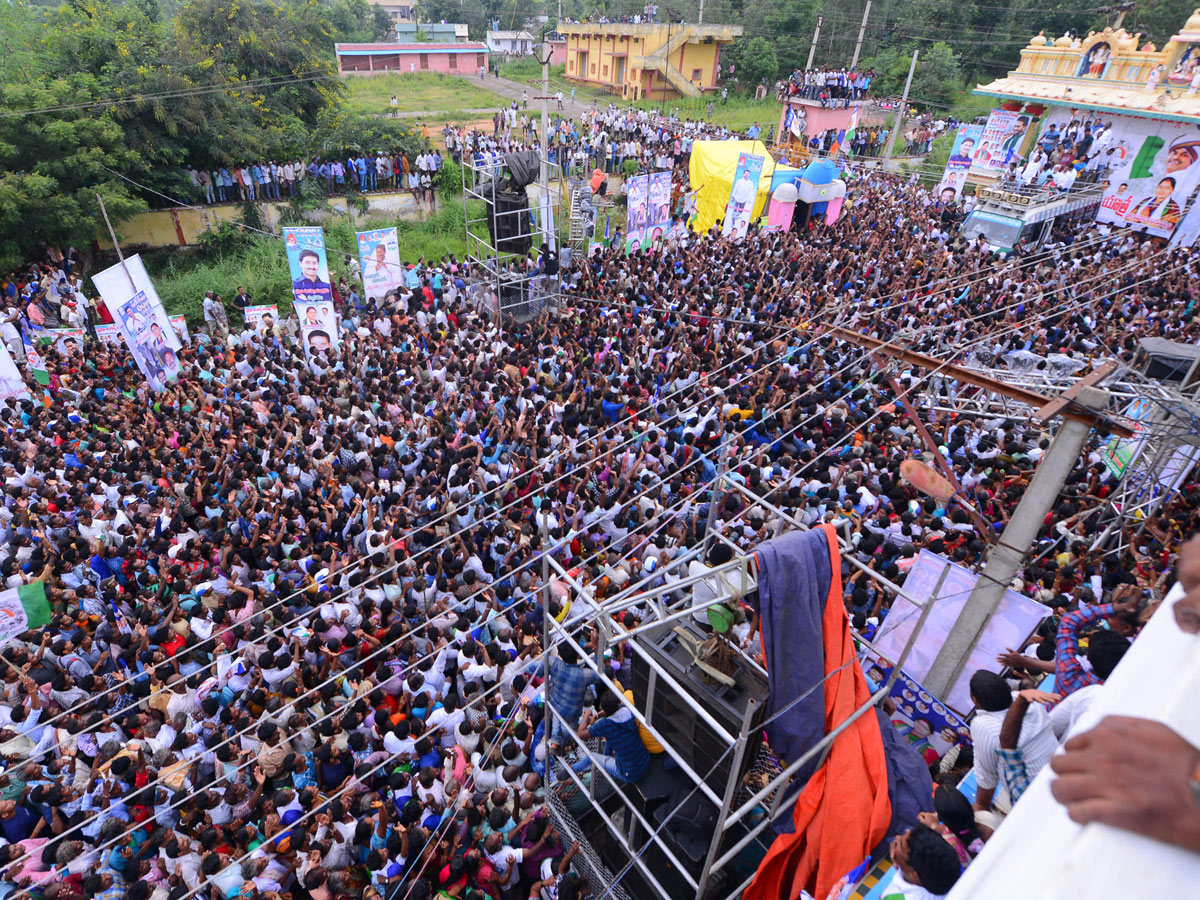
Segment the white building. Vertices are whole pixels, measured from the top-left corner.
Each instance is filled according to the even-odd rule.
[[[394,22],[416,22],[414,0],[368,0],[371,5],[379,7],[389,14]]]
[[[528,55],[533,53],[537,39],[530,33],[526,31],[514,31],[488,30],[486,37],[486,42],[490,52],[512,55]]]

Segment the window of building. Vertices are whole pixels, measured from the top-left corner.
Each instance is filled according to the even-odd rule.
[[[702,70],[698,68],[694,68],[692,71],[691,81],[700,81],[702,76]]]

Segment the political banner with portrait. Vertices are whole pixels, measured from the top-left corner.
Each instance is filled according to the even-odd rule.
[[[164,324],[168,317],[154,285],[137,253],[124,260],[92,276],[92,280],[100,295],[97,301],[97,309],[101,299],[111,314],[116,305],[126,301],[140,291],[144,293],[151,306],[162,311]],[[109,335],[108,342],[115,343]],[[101,326],[97,325],[98,334]]]
[[[921,603],[935,603],[922,629],[921,639],[914,644],[904,665],[904,672],[919,682],[927,678],[939,650],[948,638],[979,579],[978,574],[928,550],[921,550],[904,583],[905,593]],[[1052,612],[1049,608],[1013,590],[1006,590],[999,607],[986,626],[961,673],[941,699],[947,707],[961,715],[967,715],[973,707],[969,689],[970,676],[980,668],[999,673],[1003,667],[995,658],[1009,648],[1020,648]],[[873,648],[888,660],[899,660],[920,618],[922,607],[902,596],[896,598],[873,641]]]
[[[30,399],[31,395],[27,385],[11,354],[4,342],[0,340],[0,399],[15,397],[19,399]]]
[[[747,233],[758,192],[758,186],[764,164],[764,157],[742,153],[738,158],[729,200],[726,206],[722,229],[722,235],[738,238],[743,237]]]
[[[936,192],[938,199],[945,203],[952,197],[946,191],[953,191],[952,198],[957,200],[961,197],[962,189],[972,164],[973,157],[983,131],[983,125],[967,125],[957,128],[942,178],[937,187]]]
[[[41,333],[40,339],[46,344],[52,345],[57,352],[65,356],[70,356],[82,353],[85,341],[85,334],[82,329],[74,328],[57,328],[47,330]]]
[[[643,246],[652,246],[656,241],[660,243],[666,238],[670,227],[671,211],[672,176],[670,171],[660,171],[649,175],[649,186],[648,221],[646,231],[646,238]]]
[[[1172,238],[1183,221],[1200,178],[1200,130],[1193,124],[1177,123],[1113,114],[1102,117],[1110,124],[1111,135],[1103,137],[1103,149],[1099,151],[1099,163],[1108,168],[1104,196],[1097,214],[1097,222],[1131,229],[1156,237]],[[1059,131],[1065,123],[1057,108],[1045,117],[1044,132],[1054,124]],[[1176,241],[1188,245],[1194,238]]]
[[[332,289],[322,227],[283,227],[283,233],[292,284],[295,303],[326,304],[332,307]]]
[[[1154,420],[1159,409],[1157,400],[1149,397],[1136,398],[1128,403],[1122,411],[1121,417],[1134,433],[1129,437],[1111,437],[1102,453],[1102,462],[1108,471],[1117,479],[1121,478],[1146,445],[1151,425],[1156,424]]]
[[[993,110],[983,128],[971,159],[971,173],[987,175],[997,175],[1010,163],[1022,159],[1022,147],[1032,121],[1032,116],[1008,110]]]
[[[627,207],[626,253],[630,252],[643,246],[649,221],[650,175],[639,175],[628,180]]]
[[[178,316],[170,316],[169,319],[171,325],[184,345],[190,344],[190,332],[188,328],[185,316],[180,315]]]
[[[364,298],[382,301],[390,291],[395,290],[404,284],[405,275],[399,252],[397,230],[393,227],[356,233],[364,290]]]
[[[139,291],[115,306],[109,297],[106,301],[121,334],[135,361],[153,390],[161,391],[177,377],[180,371],[178,354],[181,344],[162,306],[153,302],[144,291]]]
[[[922,756],[926,764],[934,763],[954,745],[971,747],[970,729],[960,716],[935,697],[902,669],[888,694],[895,708],[889,717],[893,725]],[[861,661],[864,671],[880,688],[891,675],[894,667],[891,662],[866,650]]]
[[[272,304],[246,306],[243,311],[245,325],[260,334],[266,331],[274,329],[279,324],[278,305]]]
[[[123,341],[118,324],[112,323],[102,323],[95,326],[95,331],[97,339],[102,343],[113,344],[119,344]]]
[[[301,340],[306,353],[311,354],[328,350],[336,350],[339,345],[338,316],[332,302],[309,302],[295,301],[295,308],[300,324]]]

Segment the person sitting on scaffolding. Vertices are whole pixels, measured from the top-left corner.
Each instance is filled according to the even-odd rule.
[[[599,757],[598,762],[613,779],[623,782],[637,782],[646,775],[650,762],[650,755],[639,732],[638,725],[629,708],[624,706],[614,693],[606,693],[600,700],[600,712],[586,710],[576,733],[582,742],[602,737],[605,741],[606,754]],[[573,767],[576,772],[586,771],[592,764],[590,757],[585,755]]]

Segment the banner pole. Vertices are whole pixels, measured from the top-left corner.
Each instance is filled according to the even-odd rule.
[[[112,243],[115,249],[122,268],[129,282],[131,292],[136,293],[137,289],[130,273],[124,256],[106,209],[104,201],[100,193],[97,193],[96,196]]]

